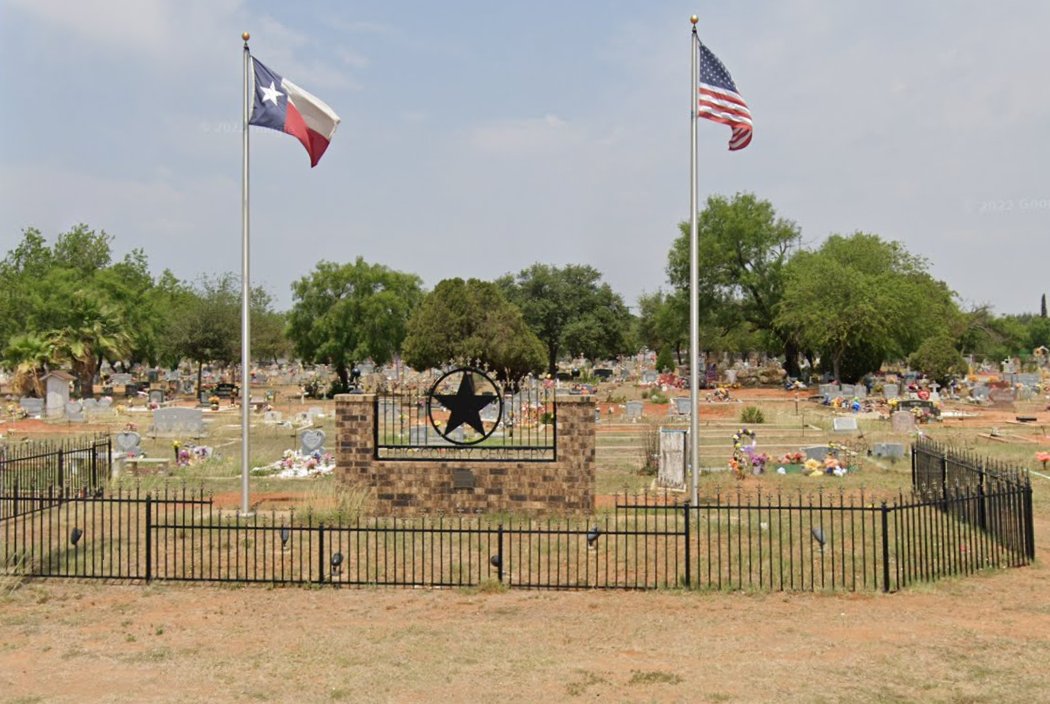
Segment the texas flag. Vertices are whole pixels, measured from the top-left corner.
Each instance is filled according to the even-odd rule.
[[[253,56],[251,60],[254,68],[254,101],[249,124],[272,128],[296,137],[306,149],[310,157],[312,167],[316,165],[327,148],[340,120],[334,111],[324,102],[266,67]]]

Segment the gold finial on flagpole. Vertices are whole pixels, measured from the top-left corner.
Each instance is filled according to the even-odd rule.
[[[696,15],[692,15],[690,19],[691,24],[695,26],[698,22],[698,16]]]
[[[244,42],[248,42],[250,38],[250,33],[246,31],[241,35]]]

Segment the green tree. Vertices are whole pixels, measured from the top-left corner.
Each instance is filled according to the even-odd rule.
[[[12,337],[5,346],[3,356],[4,364],[14,372],[13,386],[19,395],[33,393],[38,397],[43,397],[44,392],[40,377],[48,371],[48,367],[55,359],[55,343],[50,337],[35,333],[22,333]]]
[[[416,275],[399,272],[377,264],[368,264],[359,256],[353,264],[340,264],[324,261],[318,263],[313,272],[293,284],[293,306],[288,317],[287,334],[297,355],[304,361],[327,363],[334,367],[343,388],[349,387],[349,370],[354,363],[370,358],[380,364],[390,361],[399,350],[405,337],[408,318],[422,298],[421,281]]]
[[[425,297],[408,322],[403,348],[403,357],[408,364],[418,369],[439,367],[453,360],[469,362],[477,360],[494,370],[503,379],[515,380],[543,369],[546,357],[543,344],[524,321],[521,311],[507,300],[495,284],[474,279],[453,278],[442,281]]]
[[[165,333],[166,338],[165,351],[161,356],[169,362],[187,359],[197,364],[197,394],[200,394],[203,367],[205,363],[231,364],[240,357],[240,328],[241,312],[240,287],[236,278],[228,273],[214,277],[202,277],[194,287],[173,286],[168,293],[172,304]]]
[[[965,375],[967,371],[967,365],[966,361],[955,347],[955,341],[945,333],[927,339],[921,343],[917,350],[910,355],[909,360],[910,367],[923,373],[943,385],[947,384],[953,377],[959,378]]]
[[[574,356],[581,355],[591,359],[616,356],[625,352],[631,316],[621,297],[601,280],[601,273],[588,265],[568,265],[563,268],[537,263],[513,276],[508,273],[496,282],[509,300],[520,308],[527,323],[546,348],[548,371],[553,375],[557,370],[557,362],[563,352]]]
[[[726,332],[743,323],[763,335],[772,353],[784,353],[786,370],[790,376],[799,376],[799,340],[795,329],[781,325],[776,314],[785,288],[785,269],[792,248],[800,240],[800,230],[794,222],[778,217],[772,205],[750,193],[738,193],[731,199],[718,195],[710,196],[703,211],[698,216],[698,295],[703,325],[716,325]],[[690,223],[684,222],[679,225],[681,233],[674,243],[669,254],[667,272],[670,283],[688,303],[690,286]],[[688,304],[684,310],[688,328]]]
[[[877,370],[885,359],[904,359],[927,337],[948,333],[959,314],[948,287],[926,274],[926,261],[907,252],[900,243],[883,241],[876,235],[856,233],[848,237],[833,235],[816,252],[801,252],[793,257],[786,272],[786,284],[777,315],[777,326],[794,331],[802,342],[830,362],[834,376],[844,381],[855,381],[868,372]],[[850,361],[849,369],[843,367],[846,360]]]

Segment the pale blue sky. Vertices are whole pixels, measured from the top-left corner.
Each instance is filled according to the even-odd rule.
[[[806,244],[859,229],[902,241],[970,304],[991,303],[999,313],[1036,312],[1050,262],[1050,98],[1045,75],[1050,62],[1050,4],[1033,0],[879,3],[850,0],[747,0],[718,4],[662,0],[549,2],[249,2],[233,0],[0,0],[0,249],[8,251],[31,224],[50,237],[80,221],[111,233],[118,254],[142,246],[156,272],[169,267],[182,278],[240,268],[241,30],[252,32],[251,51],[271,68],[327,101],[344,120],[317,169],[295,139],[267,130],[252,130],[252,277],[288,306],[291,284],[322,258],[343,262],[357,257],[421,275],[429,287],[449,276],[492,278],[536,262],[593,264],[632,306],[640,292],[665,286],[666,253],[688,211],[689,14],[699,13],[701,37],[730,69],[755,118],[755,140],[744,152],[727,152],[728,127],[700,124],[700,195],[752,190],[801,226]]]

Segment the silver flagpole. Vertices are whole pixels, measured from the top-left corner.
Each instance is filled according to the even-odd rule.
[[[250,322],[249,219],[249,123],[251,92],[251,58],[248,43],[251,34],[244,31],[242,38],[244,42],[243,55],[244,72],[243,79],[243,110],[242,149],[243,153],[242,174],[242,270],[241,274],[242,292],[241,333],[242,340],[241,361],[241,387],[240,391],[242,436],[242,456],[241,460],[242,490],[241,515],[246,516],[251,514],[249,500],[250,422],[251,401],[250,388]]]
[[[691,55],[690,114],[690,319],[690,331],[689,354],[691,412],[690,417],[690,432],[691,501],[694,506],[699,504],[698,489],[698,480],[700,471],[699,452],[699,427],[698,338],[699,316],[698,293],[698,249],[697,194],[698,179],[697,168],[697,140],[698,102],[697,98],[698,82],[697,70],[699,41],[696,28],[698,17],[693,15],[690,20],[692,24]]]

